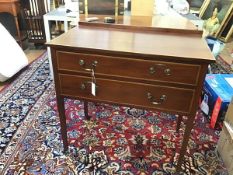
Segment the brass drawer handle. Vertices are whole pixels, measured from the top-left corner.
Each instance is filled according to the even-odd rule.
[[[149,73],[152,74],[154,74],[156,71],[156,67],[162,67],[165,69],[163,71],[165,75],[169,76],[170,74],[171,76],[171,69],[170,68],[166,68],[168,67],[164,64],[156,64],[155,66],[151,66],[149,69]]]
[[[167,67],[164,71],[164,72],[167,76],[171,75],[171,70],[168,68]]]
[[[80,88],[81,90],[85,90],[87,85],[87,84],[91,84],[93,82],[89,81],[85,81],[87,82],[81,83]]]
[[[81,83],[80,88],[81,90],[85,90],[86,88],[86,87],[85,83]]]
[[[87,81],[85,82],[80,84],[80,88],[81,90],[85,90],[87,88],[87,84],[90,84],[91,86],[92,82],[91,81]],[[96,87],[97,88],[98,88],[97,84]]]
[[[97,66],[98,62],[98,61],[94,60],[96,61],[93,61],[92,65],[91,63],[91,68],[86,68],[85,65],[85,61],[82,59],[79,60],[79,65],[85,70],[90,72]]]
[[[155,72],[155,68],[154,67],[150,67],[149,70],[150,74],[154,74]]]
[[[167,98],[166,95],[160,95],[162,96],[158,99],[160,100],[155,100],[155,99],[152,95],[152,94],[148,92],[147,95],[148,100],[154,105],[158,105],[164,103],[162,102],[166,101]]]

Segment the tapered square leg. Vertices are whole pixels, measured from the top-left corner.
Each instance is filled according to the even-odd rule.
[[[64,100],[65,99],[59,96],[57,96],[57,102],[59,115],[61,130],[61,134],[64,148],[64,152],[67,152],[68,151],[68,147],[67,132],[66,118],[65,113]]]
[[[191,130],[193,129],[195,117],[196,116],[196,112],[194,115],[193,113],[193,116],[188,117],[187,123],[185,128],[182,144],[180,151],[180,156],[179,154],[178,162],[176,168],[176,172],[180,172],[181,171],[181,167],[184,160],[184,157],[187,151],[188,142],[190,138]]]

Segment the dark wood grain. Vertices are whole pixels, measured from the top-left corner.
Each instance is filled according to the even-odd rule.
[[[87,54],[90,51],[99,52],[106,51],[105,53],[109,52],[110,54],[115,53],[122,54],[141,55],[149,57],[160,56],[167,56],[167,60],[172,57],[182,58],[188,61],[196,61],[203,60],[201,61],[210,60],[214,61],[214,58],[209,49],[206,41],[199,36],[193,35],[189,35],[178,33],[173,33],[159,32],[149,33],[142,31],[141,32],[135,31],[128,31],[117,29],[109,28],[97,28],[85,26],[82,26],[71,29],[67,33],[60,36],[51,41],[48,45],[52,45],[54,47],[65,46],[69,48],[78,49],[82,49],[86,51]]]
[[[193,64],[187,64],[174,62],[156,61],[160,58],[154,57],[154,60],[143,60],[136,57],[129,58],[115,57],[102,55],[92,54],[75,53],[71,52],[57,51],[58,63],[58,70],[69,70],[75,72],[81,72],[90,73],[84,69],[89,67],[89,69],[93,68],[92,64],[96,61],[98,62],[94,68],[98,76],[99,75],[111,75],[124,77],[128,77],[138,79],[143,79],[143,80],[147,79],[151,81],[159,81],[179,83],[185,84],[196,85],[198,80],[196,75],[200,73],[199,72],[200,66]],[[85,65],[82,66],[79,64],[80,60],[84,61]],[[170,73],[166,73],[166,71],[170,71]]]
[[[191,107],[190,107],[195,90],[191,89],[186,89],[171,87],[155,85],[150,85],[138,83],[133,83],[129,82],[119,81],[104,79],[96,79],[97,89],[97,95],[93,96],[91,93],[91,78],[87,77],[62,74],[59,74],[59,76],[61,91],[60,93],[64,96],[73,96],[77,98],[81,97],[84,98],[91,99],[95,101],[103,101],[109,103],[113,102],[119,104],[130,106],[136,105],[141,108],[144,108],[148,107],[152,109],[163,110],[174,113],[181,112],[184,114],[189,114]],[[159,99],[162,95],[166,95],[166,100],[161,104],[157,105],[153,105],[147,96],[147,93],[151,93],[154,97],[155,101],[159,101]],[[81,89],[81,84],[85,84],[85,89]],[[175,99],[176,103],[173,103]]]

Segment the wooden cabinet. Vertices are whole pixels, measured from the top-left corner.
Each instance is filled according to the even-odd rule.
[[[196,31],[183,32],[176,29],[145,30],[143,31],[139,28],[128,28],[122,25],[117,25],[117,30],[115,25],[100,26],[93,24],[90,26],[81,26],[71,29],[66,33],[53,40],[48,44],[51,48],[52,58],[59,114],[61,124],[62,136],[65,150],[68,149],[64,103],[64,98],[66,97],[89,101],[109,103],[167,112],[175,114],[188,116],[183,141],[177,166],[177,171],[179,171],[185,154],[190,134],[194,124],[194,120],[198,106],[198,102],[207,70],[208,64],[215,61],[206,43]],[[91,91],[92,71],[95,73],[96,91],[95,97]],[[84,110],[87,116],[87,106],[84,106]]]

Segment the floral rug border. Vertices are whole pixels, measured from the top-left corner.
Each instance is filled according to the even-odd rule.
[[[41,65],[47,58],[47,52],[44,52],[42,55],[37,58],[37,60],[33,61],[27,68],[32,70],[30,71],[23,71],[15,80],[0,92],[0,105],[2,105],[12,94],[16,92],[17,89],[21,86],[34,74],[40,64]]]
[[[9,143],[5,150],[0,157],[0,174],[4,174],[4,171],[7,169],[8,165],[14,157],[15,153],[15,152],[20,145],[22,140],[25,138],[28,131],[32,125],[38,115],[37,115],[40,111],[44,106],[43,105],[54,92],[53,90],[54,88],[54,84],[51,84],[46,90],[43,94],[30,111],[26,118],[24,120],[21,125],[18,129]]]

